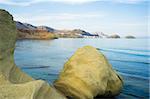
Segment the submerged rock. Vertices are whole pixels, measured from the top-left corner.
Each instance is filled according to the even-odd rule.
[[[125,38],[130,39],[135,39],[135,37],[131,35],[127,35],[129,36],[125,36]]]
[[[120,38],[120,36],[116,34],[108,36],[108,38]]]
[[[102,97],[111,97],[115,96],[119,94],[122,88],[123,82],[121,78],[112,67],[108,62],[104,55],[97,50],[96,49],[96,48],[90,46],[86,46],[82,48],[79,48],[75,53],[68,61],[64,66],[64,67],[59,76],[58,80],[55,81],[54,86],[68,97],[69,97],[72,99],[92,99],[97,96]]]
[[[17,34],[15,22],[14,23],[13,18],[7,11],[3,10],[0,9],[0,99],[66,99],[65,97],[54,88],[50,86],[45,82],[41,80],[35,80],[23,72],[15,65],[13,55],[15,47],[16,38]]]

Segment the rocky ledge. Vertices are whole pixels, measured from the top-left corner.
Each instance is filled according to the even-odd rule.
[[[68,99],[66,98],[73,99],[92,99],[97,96],[102,97],[111,97],[115,96],[119,94],[122,88],[123,83],[122,79],[116,72],[108,62],[105,56],[94,48],[95,47],[88,46],[82,47],[84,48],[79,48],[71,58],[66,63],[57,80],[55,81],[54,86],[50,85],[46,82],[42,80],[36,80],[29,76],[23,72],[15,65],[13,53],[14,53],[16,39],[17,37],[17,31],[15,23],[13,20],[13,18],[8,12],[4,10],[0,10],[0,65],[0,99]]]

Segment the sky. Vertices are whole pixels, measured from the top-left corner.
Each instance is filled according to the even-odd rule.
[[[14,19],[14,20],[26,23],[29,23],[38,26],[43,25],[51,27],[57,29],[82,29],[86,31],[94,33],[97,32],[102,32],[108,34],[118,34],[122,36],[131,35],[142,37],[148,36],[148,20],[149,16],[148,12],[148,0],[0,0],[0,8],[8,11],[13,15]]]

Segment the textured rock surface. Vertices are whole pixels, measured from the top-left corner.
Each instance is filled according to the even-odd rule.
[[[0,99],[66,99],[66,98],[56,91],[55,88],[50,87],[48,84],[41,80],[34,80],[36,81],[25,82],[27,83],[18,84],[6,83],[6,82],[0,85]]]
[[[1,55],[0,64],[0,71],[6,78],[7,79],[11,82],[14,83],[21,83],[26,82],[31,80],[33,79],[25,74],[26,73],[21,72],[19,68],[15,66],[13,56],[13,54],[15,46],[16,36],[17,36],[16,31],[16,27],[11,15],[9,15],[9,13],[3,10],[0,10],[0,57]]]
[[[15,22],[14,22],[12,17],[7,11],[3,10],[0,9],[0,99],[66,99],[66,98],[52,87],[51,87],[45,82],[41,80],[35,80],[23,72],[15,65],[13,57],[14,47],[15,49],[16,35],[17,35]]]
[[[121,89],[122,89],[122,84],[123,84],[122,80],[118,74],[113,70],[111,65],[108,62],[104,55],[98,51],[94,48],[90,46],[86,46],[82,48],[79,48],[71,58],[66,63],[62,71],[59,76],[58,80],[55,81],[54,86],[59,90],[65,94],[67,96],[72,98],[70,99],[92,99],[96,96],[98,95],[102,97],[111,97],[119,94]]]

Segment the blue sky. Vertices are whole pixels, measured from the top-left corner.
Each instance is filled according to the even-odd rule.
[[[116,33],[122,36],[128,35],[143,36],[147,36],[148,34],[148,17],[149,19],[148,11],[148,3],[150,3],[146,0],[0,0],[0,8],[4,9],[8,11],[13,15],[15,20],[28,23],[39,26],[40,25],[45,25],[58,29],[74,29],[78,28],[91,32],[103,32],[107,34],[114,34]]]

